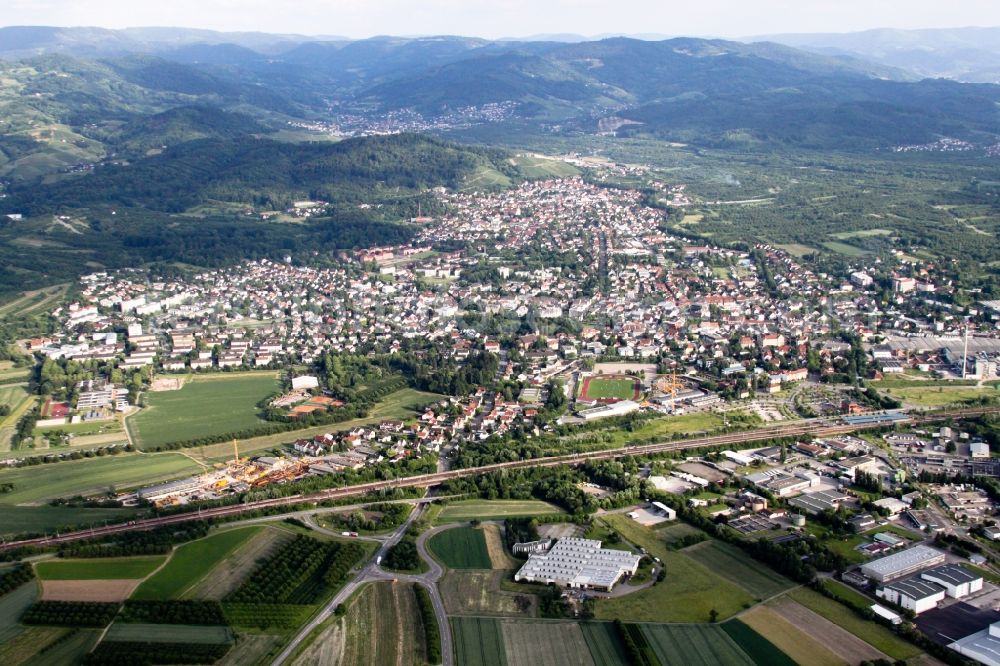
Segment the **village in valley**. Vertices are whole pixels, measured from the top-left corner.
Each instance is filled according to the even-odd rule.
[[[1000,473],[994,431],[962,417],[996,401],[1000,303],[985,300],[960,312],[937,297],[955,289],[949,270],[900,253],[838,272],[818,272],[784,249],[762,244],[737,249],[693,241],[669,224],[665,206],[682,210],[694,203],[683,184],[651,183],[658,206],[639,190],[595,184],[601,176],[643,176],[642,168],[600,163],[591,175],[531,181],[499,192],[434,191],[447,214],[414,218],[419,233],[407,244],[317,255],[313,263],[267,258],[218,269],[157,274],[145,269],[94,272],[81,278],[68,303],[53,310],[56,333],[20,342],[47,394],[5,465],[47,464],[83,456],[171,455],[180,449],[196,469],[59,501],[155,512],[232,511],[235,502],[289,502],[305,489],[336,497],[337,488],[359,483],[377,484],[391,501],[338,512],[335,502],[303,523],[349,541],[420,515],[431,501],[473,525],[443,532],[440,525],[420,537],[454,571],[503,568],[529,595],[516,602],[545,617],[659,619],[659,615],[621,610],[633,599],[650,599],[677,584],[676,571],[708,557],[733,596],[668,615],[681,622],[713,622],[752,607],[740,620],[788,654],[795,654],[791,617],[808,608],[815,628],[859,634],[853,623],[836,622],[826,604],[839,602],[891,628],[918,626],[931,644],[972,656],[991,648],[1000,619],[999,483]],[[529,501],[553,515],[502,514],[505,498],[447,501],[448,494],[486,493],[460,484],[475,467],[563,455],[589,458],[564,490]],[[468,641],[470,614],[505,613],[515,593],[481,581],[480,605],[452,597],[447,576],[439,581],[458,639]],[[858,656],[911,655],[914,646],[886,632],[850,638]],[[403,492],[403,481],[439,474],[443,500]],[[463,565],[461,550],[482,540],[491,555]],[[819,569],[819,592],[787,590]],[[621,631],[655,638],[657,630],[626,623]],[[653,456],[622,466],[620,449]],[[750,587],[723,569],[753,570]],[[744,550],[778,570],[763,575]],[[532,583],[563,590],[551,602]],[[486,522],[461,507],[480,502]],[[384,540],[385,557],[402,557]],[[488,631],[509,630],[501,618]],[[792,565],[780,553],[799,553]],[[779,601],[755,606],[769,594]]]

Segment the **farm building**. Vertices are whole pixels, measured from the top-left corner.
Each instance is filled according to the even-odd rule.
[[[912,548],[869,562],[861,567],[862,574],[881,583],[897,580],[925,569],[944,564],[945,560],[945,553],[923,545],[917,545]]]
[[[919,614],[935,608],[946,596],[945,588],[934,583],[914,577],[904,580],[900,580],[887,584],[876,592],[877,596],[914,613]]]
[[[669,520],[673,520],[676,519],[676,511],[672,508],[658,501],[655,501],[651,503],[654,510],[664,516]]]
[[[629,552],[602,548],[599,540],[567,537],[559,539],[547,553],[530,555],[528,560],[515,575],[515,582],[535,582],[573,588],[589,588],[610,591],[622,577],[634,575],[642,557]]]

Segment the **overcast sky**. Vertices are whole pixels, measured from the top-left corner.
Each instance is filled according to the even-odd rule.
[[[746,0],[259,0],[1,0],[0,25],[97,26],[115,28],[138,26],[179,26],[231,31],[255,31],[339,35],[357,38],[381,34],[407,35],[456,34],[492,38],[552,33],[575,33],[589,36],[605,33],[657,33],[671,35],[735,37],[786,32],[847,32],[879,27],[920,28],[1000,25],[1000,2],[994,0]]]

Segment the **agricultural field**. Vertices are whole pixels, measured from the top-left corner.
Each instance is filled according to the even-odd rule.
[[[669,545],[677,542],[686,537],[704,533],[702,530],[687,523],[677,522],[656,530],[656,533]]]
[[[790,598],[786,597],[768,604],[769,608],[798,628],[802,629],[813,639],[826,647],[848,663],[857,663],[867,660],[885,659],[887,655],[830,621],[799,604]]]
[[[7,537],[26,533],[49,532],[74,526],[87,527],[91,525],[100,525],[106,522],[118,522],[129,519],[137,515],[137,511],[132,509],[111,509],[44,506],[11,506],[0,503],[0,536]]]
[[[805,631],[795,624],[791,623],[767,606],[757,606],[739,619],[790,657],[793,661],[802,666],[843,666],[845,661],[825,646],[815,640]]]
[[[793,587],[794,583],[764,565],[757,562],[734,546],[712,539],[683,550],[683,553],[744,589],[758,600],[769,598]]]
[[[141,557],[78,559],[74,560],[58,559],[39,562],[35,566],[36,574],[41,581],[137,579],[145,578],[167,559],[162,556],[143,556]]]
[[[292,537],[286,532],[272,527],[266,527],[253,534],[242,543],[237,545],[227,557],[217,563],[200,582],[186,592],[184,597],[208,600],[221,600],[231,593],[252,570],[258,561],[274,553],[280,546]]]
[[[525,178],[568,177],[578,175],[581,171],[575,166],[557,158],[542,157],[535,155],[518,155],[511,160],[519,169]]]
[[[261,399],[278,390],[279,385],[274,376],[255,374],[219,375],[220,379],[205,379],[195,377],[186,382],[179,390],[144,393],[145,408],[126,420],[137,447],[148,450],[170,442],[222,434],[243,430],[261,423],[256,405]]]
[[[160,624],[132,623],[114,622],[106,633],[105,640],[115,642],[143,642],[166,643],[212,644],[233,643],[233,635],[229,628],[224,626]]]
[[[508,666],[535,666],[542,663],[548,666],[571,666],[595,664],[590,652],[588,643],[579,624],[570,622],[528,622],[508,620],[501,623],[501,629]]]
[[[920,649],[880,625],[860,618],[853,611],[842,604],[807,588],[798,588],[788,593],[788,597],[833,623],[894,659],[910,659],[921,653]]]
[[[34,603],[38,595],[38,584],[34,581],[30,581],[11,592],[0,597],[0,643],[6,642],[23,631],[23,627],[18,624],[19,619],[26,609]]]
[[[736,642],[758,666],[796,666],[792,660],[772,643],[741,621],[734,619],[721,625],[722,629],[727,633],[732,640]]]
[[[665,580],[652,587],[621,597],[597,601],[596,616],[600,619],[621,619],[625,621],[699,623],[708,621],[712,609],[716,610],[720,619],[728,618],[754,602],[754,598],[742,588],[681,551],[670,551],[654,531],[643,527],[621,514],[611,514],[600,519],[632,544],[645,547],[650,554],[661,558],[667,571]],[[711,595],[705,594],[705,590],[713,590]]]
[[[190,589],[205,578],[213,568],[228,557],[231,553],[264,528],[259,526],[254,526],[216,532],[204,538],[178,546],[174,551],[167,564],[155,574],[142,583],[135,592],[132,598],[149,600],[182,598]]]
[[[91,632],[84,630],[75,630],[57,627],[29,627],[10,638],[0,643],[0,663],[12,666],[34,662],[38,664],[60,663],[56,661],[49,661],[50,650],[67,638],[76,633],[92,638]],[[76,663],[68,660],[62,663]]]
[[[443,507],[436,519],[437,523],[458,522],[465,522],[476,519],[481,520],[490,520],[517,517],[564,514],[563,510],[556,506],[539,500],[484,500],[474,499],[452,502]]]
[[[450,621],[453,634],[456,663],[465,666],[508,666],[500,620],[474,617],[451,617]]]
[[[628,658],[617,635],[617,631],[612,623],[602,622],[584,622],[580,626],[595,666],[618,666],[628,663]]]
[[[423,627],[412,584],[374,583],[365,587],[348,609],[343,619],[343,659],[340,663],[356,666],[373,666],[418,665],[426,662],[426,650]],[[332,662],[320,660],[328,641],[317,640],[296,660],[295,664],[327,664]]]
[[[467,527],[458,527],[443,531],[431,537],[428,543],[430,549],[434,556],[446,566],[452,569],[492,569],[492,563],[482,529]]]
[[[661,664],[682,664],[686,666],[713,666],[724,663],[728,666],[756,666],[754,662],[719,625],[711,624],[682,625],[644,624],[639,626]]]
[[[537,600],[534,594],[508,592],[502,588],[501,583],[508,574],[504,570],[486,571],[464,570],[453,570],[447,572],[438,585],[447,613],[458,615],[488,615],[526,617],[534,616]]]
[[[14,485],[14,489],[0,497],[3,505],[39,504],[51,499],[106,492],[111,489],[119,490],[150,484],[197,473],[203,468],[178,452],[146,455],[128,454],[46,464],[43,469],[32,467],[0,470],[0,483],[10,483]]]

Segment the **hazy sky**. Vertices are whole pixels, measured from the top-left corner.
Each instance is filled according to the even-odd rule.
[[[1,0],[0,24],[121,27],[140,26],[180,26],[232,31],[286,32],[364,37],[373,35],[458,34],[491,38],[549,33],[572,33],[592,35],[604,33],[655,33],[678,35],[734,37],[783,32],[845,32],[879,27],[920,28],[1000,25],[1000,2],[993,0],[734,0],[263,0]]]

